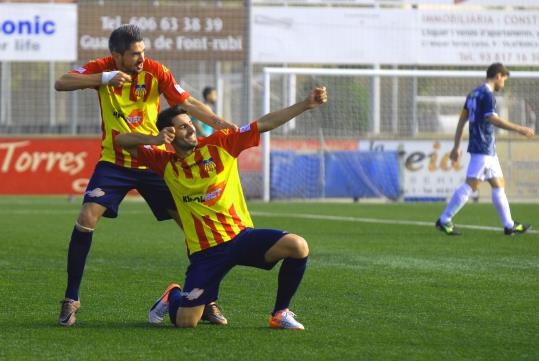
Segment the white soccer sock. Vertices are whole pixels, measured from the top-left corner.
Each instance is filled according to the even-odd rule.
[[[460,210],[466,203],[468,199],[472,192],[472,188],[466,183],[464,183],[455,191],[453,195],[446,208],[440,217],[440,220],[442,224],[448,223]]]
[[[509,204],[504,188],[492,188],[492,201],[505,228],[511,228],[515,225],[511,215]]]

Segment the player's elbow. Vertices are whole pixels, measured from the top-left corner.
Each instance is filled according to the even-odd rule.
[[[114,142],[121,148],[127,151],[131,156],[136,158],[137,156],[137,149],[136,145],[133,145],[131,141],[129,139],[129,134],[119,134],[114,138]]]
[[[65,91],[67,90],[64,83],[61,79],[59,79],[55,81],[54,87],[56,91]]]
[[[128,145],[127,138],[127,134],[119,134],[114,137],[114,142],[124,149],[126,149]]]

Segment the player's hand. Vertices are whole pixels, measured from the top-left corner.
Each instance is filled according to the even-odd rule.
[[[308,110],[316,107],[326,102],[328,98],[327,93],[326,86],[321,86],[323,87],[318,87],[314,89],[306,99],[307,106]]]
[[[526,127],[521,127],[519,130],[519,132],[520,134],[529,138],[533,137],[535,134],[534,130],[530,128]]]
[[[116,88],[117,87],[122,87],[126,82],[130,82],[132,81],[132,77],[128,74],[121,71],[117,71],[119,72],[107,83],[111,85]]]
[[[458,162],[458,161],[460,157],[460,153],[461,153],[459,148],[453,148],[450,153],[449,157],[452,162]]]
[[[175,137],[175,128],[173,127],[167,127],[162,129],[158,136],[157,136],[159,144],[171,144]]]

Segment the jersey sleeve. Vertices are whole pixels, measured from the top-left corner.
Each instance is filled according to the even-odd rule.
[[[226,129],[218,131],[206,138],[202,138],[200,144],[202,145],[213,144],[222,147],[230,154],[235,157],[238,157],[241,152],[249,148],[254,147],[259,145],[260,138],[260,134],[258,130],[258,126],[256,122],[251,123],[243,126],[239,129],[235,131],[231,129]]]
[[[166,67],[158,62],[152,61],[148,59],[151,63],[151,68],[153,68],[156,74],[158,81],[159,92],[164,95],[167,102],[171,107],[177,105],[182,104],[186,99],[190,97],[190,94],[179,85],[176,81],[170,70]]]
[[[487,92],[483,100],[484,102],[484,114],[485,118],[486,118],[492,115],[497,115],[496,108],[496,102],[495,95],[491,92]]]
[[[109,71],[114,70],[114,63],[111,57],[102,58],[93,60],[84,65],[71,70],[70,73],[80,74],[87,75],[92,74],[101,73],[105,71]]]
[[[153,148],[149,146],[141,145],[137,147],[137,159],[140,165],[146,166],[163,178],[166,166],[171,159],[172,153],[167,151]]]

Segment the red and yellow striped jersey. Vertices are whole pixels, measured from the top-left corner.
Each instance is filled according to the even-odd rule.
[[[146,165],[164,179],[172,194],[182,222],[189,254],[210,248],[233,239],[244,228],[253,226],[244,198],[237,165],[237,158],[243,150],[258,145],[260,137],[256,121],[236,131],[228,129],[219,131],[206,138],[200,138],[199,143],[190,155],[182,159],[174,153],[146,146],[138,146],[138,159],[140,164]]]
[[[162,64],[146,58],[143,64],[143,70],[132,78],[132,82],[126,83],[121,87],[115,88],[109,85],[102,85],[97,88],[101,110],[102,126],[102,151],[100,160],[111,162],[121,166],[135,168],[144,168],[124,150],[116,144],[114,138],[118,133],[135,132],[152,135],[158,134],[156,123],[160,107],[160,96],[162,92],[170,106],[182,104],[190,95],[177,84],[171,72]],[[71,71],[72,73],[93,74],[116,70],[115,60],[110,56],[92,61],[85,65]]]

